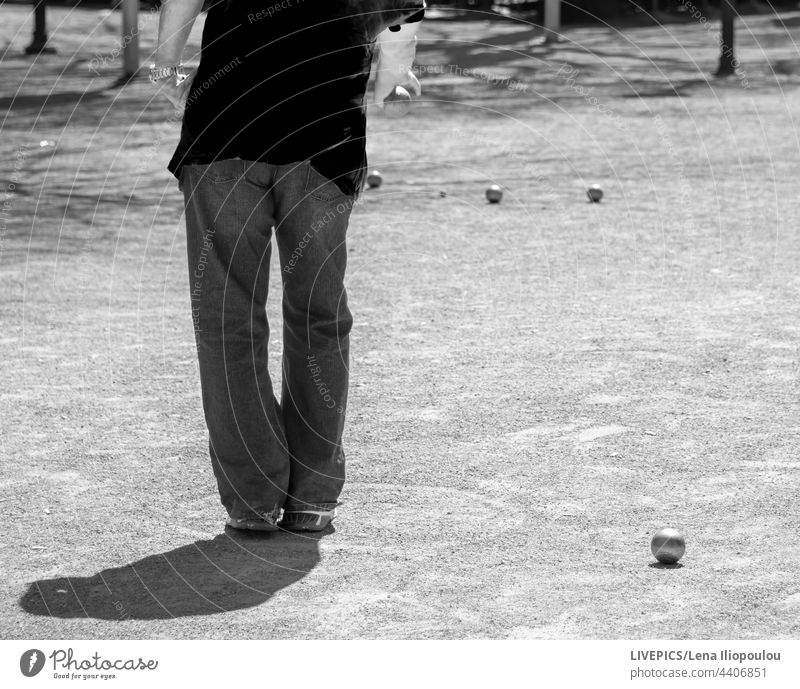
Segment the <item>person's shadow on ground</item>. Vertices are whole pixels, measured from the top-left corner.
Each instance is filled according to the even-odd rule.
[[[288,533],[250,534],[229,529],[212,540],[198,541],[167,552],[149,556],[122,567],[106,569],[90,577],[64,577],[34,581],[19,601],[22,609],[31,614],[61,618],[85,617],[112,620],[140,619],[148,620],[217,613],[256,606],[268,600],[274,593],[300,580],[319,563],[319,538],[334,531],[329,527],[322,533]]]

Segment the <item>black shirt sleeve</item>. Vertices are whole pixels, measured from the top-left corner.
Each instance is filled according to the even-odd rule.
[[[400,23],[407,24],[420,22],[424,18],[426,5],[424,0],[413,0],[410,2],[401,4],[407,5],[407,8],[398,8],[398,10],[407,10],[411,15],[407,17]],[[394,24],[388,27],[390,31],[396,32],[400,30],[400,24]]]

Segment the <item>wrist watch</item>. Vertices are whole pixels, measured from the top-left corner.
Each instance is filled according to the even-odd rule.
[[[180,84],[187,76],[184,70],[182,62],[175,66],[163,67],[157,68],[155,64],[150,64],[149,78],[152,83],[157,83],[160,81],[173,77],[176,79],[176,84]]]

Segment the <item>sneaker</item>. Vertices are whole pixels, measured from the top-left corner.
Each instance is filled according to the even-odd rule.
[[[308,509],[304,510],[294,509],[290,511],[284,511],[283,518],[279,526],[284,529],[296,531],[321,531],[325,529],[336,516],[336,508],[330,509]]]
[[[279,529],[278,524],[278,519],[275,515],[265,512],[241,518],[234,518],[230,516],[226,519],[226,526],[237,529],[255,531],[276,531]]]

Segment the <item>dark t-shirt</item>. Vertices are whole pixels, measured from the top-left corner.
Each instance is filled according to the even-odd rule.
[[[407,21],[419,21],[425,9],[423,0],[220,0],[210,7],[203,32],[201,60],[187,99],[179,145],[168,167],[178,177],[182,165],[238,157],[247,160],[281,164],[310,160],[321,173],[335,181],[345,194],[354,194],[360,188],[366,166],[365,143],[366,120],[364,102],[376,36],[388,27]]]

